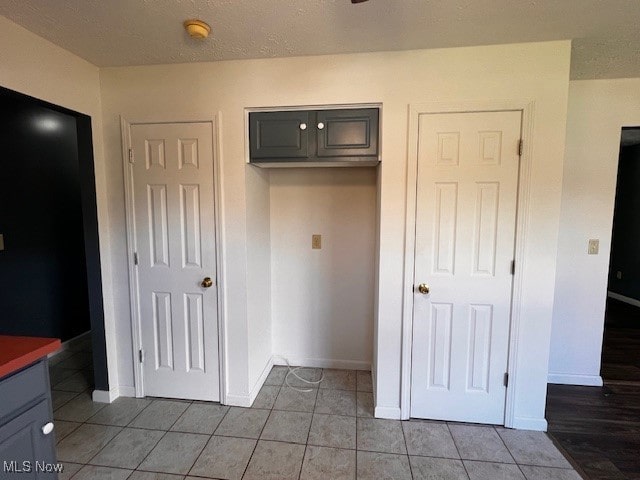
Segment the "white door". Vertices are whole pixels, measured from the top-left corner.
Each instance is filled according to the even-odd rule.
[[[138,124],[131,126],[133,193],[135,217],[135,249],[137,256],[139,319],[143,356],[143,382],[145,395],[187,399],[219,401],[219,376],[214,195],[212,124],[204,123]]]
[[[422,114],[419,119],[418,159],[411,390],[411,417],[496,424],[504,424],[506,392],[505,375],[507,368],[514,251],[521,120],[520,111]],[[429,293],[419,292],[420,283],[428,287]]]

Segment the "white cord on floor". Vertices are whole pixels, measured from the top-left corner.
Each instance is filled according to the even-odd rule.
[[[310,392],[314,390],[313,388],[303,388],[292,386],[289,382],[289,375],[292,375],[302,382],[306,384],[313,385],[319,385],[324,379],[324,371],[322,370],[321,378],[317,381],[308,380],[298,375],[297,371],[300,369],[306,367],[292,367],[289,362],[285,357],[280,356],[276,356],[273,358],[279,358],[283,360],[288,368],[287,376],[286,374],[285,378],[285,382],[288,387],[294,390],[301,392]]]

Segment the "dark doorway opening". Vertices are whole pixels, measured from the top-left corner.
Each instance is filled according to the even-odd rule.
[[[91,121],[89,116],[0,87],[0,186],[0,231],[3,247],[0,251],[0,334],[54,337],[69,340],[90,330],[93,371],[91,380],[99,390],[109,390],[107,373],[95,184]]]

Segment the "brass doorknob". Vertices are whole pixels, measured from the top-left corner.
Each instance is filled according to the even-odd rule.
[[[212,286],[213,284],[213,282],[211,278],[209,277],[205,277],[201,283],[201,286],[205,288],[208,288]]]
[[[418,286],[418,291],[422,294],[428,294],[430,291],[430,289],[428,285],[424,283],[423,283]]]

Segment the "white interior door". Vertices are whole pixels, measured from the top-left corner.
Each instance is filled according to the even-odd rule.
[[[412,342],[411,417],[497,424],[504,424],[506,392],[505,375],[507,368],[512,287],[519,157],[518,149],[521,136],[521,111],[421,114],[419,119],[413,334]],[[420,293],[419,284],[428,285],[429,293]]]
[[[212,128],[210,123],[177,123],[173,124],[137,124],[131,126],[132,169],[137,261],[140,336],[143,349],[143,383],[145,395],[176,398],[219,401],[219,376],[215,229]],[[210,287],[204,280],[211,278]]]

